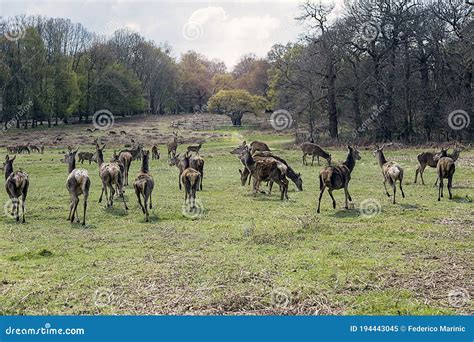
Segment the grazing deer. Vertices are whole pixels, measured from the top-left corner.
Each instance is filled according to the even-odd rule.
[[[348,188],[349,182],[351,178],[351,174],[355,166],[357,160],[361,159],[359,152],[356,148],[348,145],[348,154],[345,162],[336,166],[328,166],[322,169],[319,174],[320,188],[320,193],[318,202],[317,213],[320,213],[320,207],[321,199],[327,186],[330,197],[332,200],[333,208],[336,209],[336,202],[333,196],[332,191],[344,188],[345,196],[345,208],[348,209],[348,200],[353,201],[349,193]]]
[[[35,151],[38,153],[43,154],[44,150],[44,145],[35,145],[29,144],[30,149],[32,152]]]
[[[190,157],[188,153],[186,153],[182,161],[183,167],[184,169],[181,175],[181,181],[185,186],[185,205],[189,199],[190,208],[192,209],[196,207],[195,202],[196,198],[196,194],[200,181],[201,176],[200,172],[190,167]]]
[[[18,145],[17,148],[17,153],[22,154],[23,152],[27,152],[25,153],[29,154],[31,153],[30,147],[29,149],[29,144],[25,145]]]
[[[170,157],[176,155],[176,154],[178,143],[178,136],[176,132],[173,132],[173,136],[171,141],[167,142],[168,158],[172,158]]]
[[[81,169],[76,169],[76,154],[78,150],[73,151],[69,152],[65,155],[65,159],[68,164],[68,175],[66,183],[66,187],[70,195],[70,209],[68,219],[71,223],[74,222],[74,218],[77,217],[77,222],[80,222],[79,215],[77,209],[79,202],[79,196],[82,194],[84,197],[84,207],[83,220],[82,225],[84,226],[86,223],[86,216],[88,200],[91,182],[87,170]]]
[[[250,145],[250,152],[252,155],[257,151],[271,151],[267,144],[264,143],[259,141],[253,141]]]
[[[329,166],[331,163],[331,155],[325,151],[319,146],[313,143],[309,142],[304,142],[300,147],[303,153],[303,158],[302,156],[303,164],[304,165],[308,165],[306,159],[306,155],[311,155],[312,157],[312,161],[311,165],[313,166],[315,157],[317,157],[317,161],[319,166],[320,164],[320,160],[319,158],[321,157],[327,160]]]
[[[17,146],[7,146],[7,153],[13,154],[18,152],[18,150]]]
[[[96,162],[96,161],[94,157],[94,153],[88,152],[81,152],[77,154],[78,160],[82,165],[85,160],[87,160],[90,165],[93,161]]]
[[[154,180],[152,176],[149,171],[149,151],[142,151],[142,164],[140,172],[135,180],[133,184],[137,198],[138,198],[138,202],[142,210],[145,215],[145,221],[149,223],[148,201],[149,199],[150,203],[149,208],[152,209],[152,194],[154,187]],[[143,197],[143,203],[142,205],[141,197]]]
[[[281,194],[281,200],[288,199],[287,189],[288,191],[288,180],[286,179],[287,171],[287,167],[282,163],[275,160],[269,160],[266,158],[262,160],[254,160],[247,146],[243,157],[245,165],[253,179],[253,194],[255,197],[262,181],[271,181],[276,183],[280,186]],[[239,168],[240,175],[244,174]],[[271,189],[269,193],[271,195]]]
[[[296,186],[299,191],[303,191],[303,182],[300,173],[296,173],[288,164],[285,160],[275,155],[271,152],[267,151],[263,151],[263,152],[258,151],[252,155],[255,158],[272,158],[284,164],[287,168],[287,176]]]
[[[3,169],[5,173],[5,188],[8,195],[12,203],[12,214],[16,219],[17,223],[20,219],[19,212],[19,199],[21,196],[22,212],[22,222],[25,223],[25,212],[26,200],[29,187],[29,181],[28,174],[22,171],[18,171],[14,172],[13,166],[16,156],[11,159],[10,160],[8,155],[7,155],[3,164]]]
[[[447,148],[442,148],[440,152],[436,153],[430,152],[423,152],[419,154],[418,154],[417,158],[419,163],[420,164],[416,170],[414,183],[418,182],[417,181],[418,174],[420,174],[422,185],[425,185],[424,181],[423,176],[424,171],[427,166],[434,168],[438,167],[437,166],[437,161],[434,160],[435,155],[439,154],[441,158],[442,157],[446,157],[447,155]],[[436,181],[435,186],[437,182],[438,181]]]
[[[128,210],[124,195],[123,182],[123,175],[121,169],[123,166],[116,162],[104,163],[104,159],[103,152],[105,144],[101,149],[99,145],[96,145],[96,152],[97,160],[99,167],[99,175],[102,181],[102,190],[101,195],[99,199],[99,203],[103,202],[102,201],[103,195],[105,191],[105,195],[107,203],[107,207],[112,207],[114,198],[115,192],[114,186],[116,186],[119,197],[122,197],[125,209]],[[109,198],[107,191],[107,187],[110,191],[110,196]]]
[[[199,154],[199,152],[202,146],[202,142],[200,142],[199,145],[191,145],[187,147],[187,152],[192,153],[190,152],[194,152],[198,154]]]
[[[123,174],[124,182],[123,182],[125,186],[129,186],[129,172],[131,165],[133,159],[134,159],[132,154],[128,152],[121,152],[118,157],[118,161],[124,166]]]
[[[201,173],[199,185],[198,189],[202,191],[202,184],[204,176],[204,160],[201,156],[197,155],[194,155],[189,158],[190,167],[196,170]]]
[[[434,160],[437,161],[438,186],[438,201],[440,201],[440,198],[443,197],[443,187],[444,189],[443,179],[448,179],[448,183],[447,186],[449,194],[449,199],[452,199],[452,181],[455,171],[455,161],[451,157],[443,156],[442,152],[435,154]]]
[[[396,191],[396,182],[399,181],[399,185],[401,193],[403,198],[405,198],[402,186],[403,178],[404,171],[400,165],[394,162],[388,162],[385,157],[383,151],[385,144],[380,147],[376,146],[376,150],[374,150],[373,154],[377,159],[380,167],[381,167],[384,180],[383,184],[385,189],[385,192],[389,198],[390,196],[386,186],[386,182],[389,182],[393,189],[393,204],[397,203],[395,199]]]
[[[119,155],[126,152],[130,153],[132,156],[132,160],[140,160],[141,158],[141,153],[143,149],[143,145],[139,143],[135,148],[131,149],[125,149],[120,151]]]
[[[152,148],[152,160],[159,160],[160,158],[160,153],[158,147],[155,145],[153,145]]]

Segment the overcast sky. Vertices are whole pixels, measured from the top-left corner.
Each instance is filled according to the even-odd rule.
[[[209,57],[223,60],[230,69],[244,53],[254,53],[263,58],[274,43],[285,43],[289,41],[295,41],[305,28],[294,19],[299,13],[299,0],[291,0],[261,1],[253,0],[215,1],[211,2],[199,0],[195,1],[175,1],[151,0],[141,1],[119,0],[48,0],[28,1],[18,0],[12,1],[0,0],[0,14],[7,18],[18,14],[37,15],[68,18],[75,22],[80,22],[91,31],[110,35],[118,28],[127,27],[156,42],[167,42],[172,46],[174,55],[178,57],[182,53],[192,49]]]

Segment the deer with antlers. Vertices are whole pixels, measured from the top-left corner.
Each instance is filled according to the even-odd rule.
[[[29,179],[28,174],[22,171],[18,171],[14,172],[13,164],[17,156],[14,156],[11,160],[8,155],[7,155],[3,164],[3,169],[5,173],[5,188],[8,195],[12,203],[12,216],[14,216],[17,222],[20,220],[19,209],[19,199],[21,196],[22,212],[22,222],[25,223],[25,214],[26,200],[29,187]]]
[[[398,180],[401,193],[404,199],[405,197],[402,185],[404,172],[402,167],[398,164],[394,162],[389,162],[387,161],[383,152],[383,148],[390,145],[383,145],[380,147],[376,146],[376,148],[373,152],[373,154],[377,159],[380,167],[381,167],[384,180],[383,184],[385,189],[385,192],[389,198],[390,197],[386,185],[387,181],[392,187],[393,191],[393,204],[397,203],[395,197],[396,195],[396,183]]]
[[[68,152],[65,156],[65,160],[68,164],[68,175],[66,183],[66,187],[70,195],[70,209],[68,219],[71,223],[74,222],[74,218],[77,217],[77,222],[80,222],[79,215],[77,209],[79,202],[79,196],[82,195],[84,196],[83,213],[83,220],[82,225],[85,226],[86,222],[86,215],[88,202],[88,198],[90,189],[91,181],[89,176],[87,170],[81,169],[76,169],[76,156],[78,149],[77,150]]]
[[[124,194],[123,183],[123,176],[121,168],[121,165],[117,162],[104,163],[104,158],[103,151],[106,145],[104,144],[101,149],[97,143],[96,148],[96,152],[97,160],[99,167],[99,175],[102,181],[102,191],[99,199],[99,203],[102,203],[103,194],[105,193],[107,203],[107,207],[112,207],[115,193],[114,185],[117,189],[118,194],[123,200],[125,210],[128,210]],[[107,187],[110,191],[110,196],[108,196]]]
[[[318,202],[317,213],[320,213],[320,207],[321,199],[326,188],[327,188],[330,196],[332,200],[333,208],[336,209],[336,202],[333,196],[332,191],[344,188],[345,195],[345,209],[349,209],[348,201],[353,201],[349,193],[348,188],[349,182],[351,178],[351,174],[355,167],[356,161],[361,159],[360,154],[356,147],[347,145],[348,153],[346,160],[343,163],[336,166],[328,166],[322,169],[319,174],[320,186],[320,193]]]
[[[154,180],[152,176],[149,171],[149,154],[150,154],[148,150],[143,150],[142,153],[142,163],[140,172],[135,180],[133,185],[135,190],[136,195],[138,199],[138,202],[145,216],[145,221],[149,223],[148,201],[149,199],[150,203],[149,208],[152,209],[152,194],[154,187]],[[143,196],[143,205],[141,200]]]

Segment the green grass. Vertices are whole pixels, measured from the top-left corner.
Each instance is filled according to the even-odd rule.
[[[271,198],[261,194],[253,198],[249,187],[240,185],[238,169],[242,164],[228,151],[243,139],[250,141],[259,136],[245,131],[232,131],[232,139],[205,143],[202,154],[206,161],[204,191],[197,193],[205,212],[199,219],[189,219],[182,214],[184,194],[178,190],[178,169],[169,167],[164,159],[152,163],[151,169],[155,179],[154,205],[150,223],[145,223],[131,187],[126,189],[130,210],[126,214],[121,201],[115,200],[114,210],[97,203],[100,192],[97,164],[87,165],[92,181],[87,227],[67,222],[69,197],[64,184],[67,176],[66,164],[59,163],[62,150],[51,150],[44,154],[19,155],[14,166],[29,172],[31,185],[27,203],[27,224],[18,224],[4,214],[0,218],[0,314],[226,314],[239,313],[262,314],[427,314],[431,315],[467,313],[472,309],[472,301],[457,309],[448,303],[448,294],[451,290],[471,288],[472,275],[473,181],[472,152],[462,154],[454,178],[454,199],[438,202],[434,168],[424,172],[427,185],[413,184],[417,150],[386,151],[387,159],[399,161],[405,170],[405,200],[398,195],[398,203],[394,206],[383,192],[381,172],[371,152],[363,150],[352,176],[350,191],[354,201],[352,210],[344,210],[343,191],[335,192],[337,208],[333,211],[328,194],[324,195],[320,215],[315,212],[319,192],[317,178],[320,166],[302,166],[300,151],[284,149],[291,136],[260,136],[302,175],[305,191],[296,193],[294,184],[290,183],[289,201],[280,202],[277,186]],[[371,218],[361,215],[358,209],[361,201],[371,198],[381,204],[381,213]],[[346,151],[330,149],[334,161],[343,161]],[[132,183],[140,165],[134,161],[130,174]],[[3,190],[0,200],[4,203],[8,198]],[[113,149],[107,149],[106,159],[110,158]]]

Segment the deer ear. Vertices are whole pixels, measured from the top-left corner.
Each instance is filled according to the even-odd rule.
[[[241,169],[237,170],[239,171],[240,175],[242,175],[242,173]]]
[[[16,155],[11,159],[9,160],[13,162],[16,158]]]
[[[6,161],[10,160],[9,159],[9,155],[6,155],[5,160]]]

